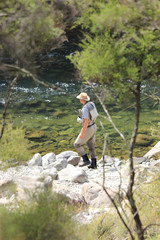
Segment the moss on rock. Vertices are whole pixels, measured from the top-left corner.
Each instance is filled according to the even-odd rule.
[[[154,140],[152,137],[145,134],[138,134],[136,138],[136,145],[139,146],[146,146],[146,147],[152,144]]]
[[[46,137],[45,132],[43,131],[36,131],[32,133],[27,136],[28,139],[32,140],[37,139],[41,139],[45,137]]]

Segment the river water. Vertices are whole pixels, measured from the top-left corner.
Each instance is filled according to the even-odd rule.
[[[106,132],[108,135],[108,152],[105,153],[118,157],[127,158],[128,153],[124,143],[108,121],[103,117],[105,115],[98,101],[89,87],[81,83],[75,70],[73,67],[65,57],[69,52],[60,55],[55,53],[50,55],[50,62],[38,77],[39,79],[47,81],[56,85],[62,89],[59,91],[49,89],[41,85],[37,85],[30,79],[21,79],[15,87],[12,95],[7,117],[8,121],[12,121],[15,126],[23,126],[26,130],[26,136],[30,141],[31,145],[30,149],[33,154],[39,152],[43,155],[49,152],[53,152],[56,154],[66,150],[75,150],[73,144],[81,128],[81,126],[76,122],[77,116],[77,110],[82,106],[76,97],[81,91],[85,91],[89,94],[91,98],[96,104],[100,115],[97,120],[97,124],[98,128],[96,142],[96,150],[99,159],[101,157],[103,149],[104,135],[101,126],[100,121],[102,122]],[[131,135],[134,124],[134,109],[132,108],[126,110],[109,103],[108,108],[114,121],[128,140]],[[142,102],[142,105],[140,128],[139,133],[150,136],[152,132],[152,128],[156,128],[159,120],[159,112],[158,107],[153,107],[153,102]],[[152,141],[148,144],[138,145],[135,150],[135,156],[142,156],[157,141],[157,137],[152,137]],[[7,86],[6,82],[1,77],[0,86],[0,113],[2,114]]]

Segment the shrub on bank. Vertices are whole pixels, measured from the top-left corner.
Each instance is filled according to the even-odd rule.
[[[32,203],[29,207],[25,206],[21,208],[10,211],[4,208],[0,210],[0,240],[51,240],[76,240],[80,239],[76,235],[76,227],[72,219],[72,214],[70,209],[68,205],[61,196],[57,195],[52,195],[47,192],[47,193],[40,194],[34,198]]]
[[[30,145],[28,139],[25,138],[25,131],[22,127],[20,128],[13,128],[13,125],[11,124],[7,124],[9,125],[6,125],[4,133],[2,138],[0,142],[0,160],[3,161],[7,161],[8,163],[8,167],[13,163],[18,161],[20,163],[28,161],[31,157],[32,156],[29,150]]]
[[[129,235],[128,234],[127,231],[121,221],[120,222],[115,211],[112,212],[112,213],[106,212],[108,213],[104,213],[95,218],[91,224],[86,228],[86,226],[81,226],[80,231],[79,229],[80,239],[87,240],[99,240],[97,239],[104,240],[118,240],[129,239],[125,237]]]

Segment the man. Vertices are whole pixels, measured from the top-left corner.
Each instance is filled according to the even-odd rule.
[[[95,118],[98,114],[94,103],[92,102],[90,102],[90,98],[86,93],[82,92],[77,97],[83,105],[83,107],[81,111],[81,115],[82,123],[83,126],[80,133],[77,138],[74,144],[75,147],[82,157],[83,161],[84,162],[80,165],[78,166],[82,167],[88,165],[89,165],[88,168],[92,168],[93,169],[97,168],[96,154],[95,147],[95,136],[97,128],[96,124],[95,123]],[[91,163],[90,165],[90,161],[83,147],[84,144],[86,144],[90,152],[91,158]],[[92,111],[94,114],[96,111],[95,117],[93,117],[94,115],[95,114],[91,115]]]

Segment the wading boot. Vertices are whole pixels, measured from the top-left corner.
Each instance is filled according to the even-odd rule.
[[[88,168],[97,169],[97,163],[96,158],[92,158],[91,161],[91,163],[88,167]]]
[[[87,154],[86,154],[82,156],[83,160],[83,163],[79,164],[79,168],[80,167],[86,166],[90,164],[89,158],[88,158]]]

